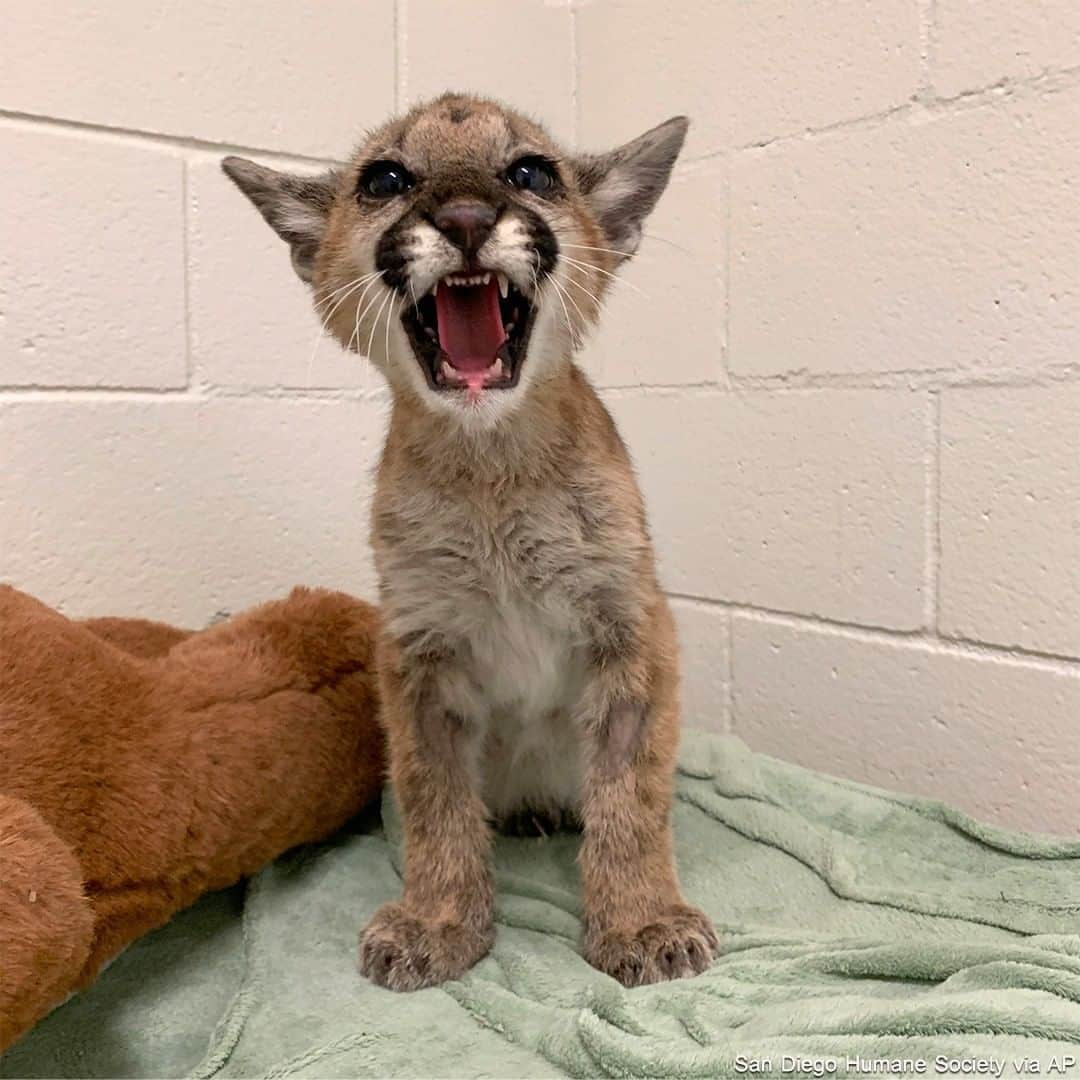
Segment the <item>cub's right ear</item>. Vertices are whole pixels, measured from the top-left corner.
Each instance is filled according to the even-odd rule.
[[[252,202],[275,232],[290,245],[292,262],[299,277],[307,283],[312,281],[314,258],[325,233],[338,184],[338,175],[332,170],[320,175],[301,176],[280,172],[237,156],[228,156],[222,162],[222,169]]]

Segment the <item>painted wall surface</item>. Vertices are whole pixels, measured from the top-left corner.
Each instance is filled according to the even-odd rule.
[[[1073,0],[785,0],[367,0],[16,2],[6,8],[0,105],[0,577],[73,614],[139,613],[197,625],[305,582],[373,594],[366,507],[386,413],[385,393],[362,361],[320,338],[317,321],[280,245],[217,168],[228,151],[303,170],[343,157],[363,129],[413,101],[451,87],[492,93],[546,121],[557,135],[584,149],[604,149],[679,111],[694,118],[686,156],[583,362],[618,418],[643,478],[662,564],[683,633],[687,722],[735,732],[759,749],[839,774],[946,799],[984,818],[1024,827],[1074,833],[1080,820],[1080,6]]]

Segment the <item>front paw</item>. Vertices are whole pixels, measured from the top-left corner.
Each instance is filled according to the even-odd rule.
[[[387,903],[378,910],[361,936],[359,954],[360,971],[378,985],[399,991],[420,989],[460,977],[488,951],[495,935],[492,927],[481,933],[460,923],[449,923],[423,919],[406,910],[400,903]]]
[[[585,955],[590,964],[629,987],[695,975],[707,969],[718,950],[717,936],[708,917],[696,908],[682,905],[664,914],[635,931],[599,929],[586,934]]]

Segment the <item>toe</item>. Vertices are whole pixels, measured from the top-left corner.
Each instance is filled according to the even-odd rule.
[[[645,957],[635,942],[628,942],[619,952],[611,967],[610,974],[625,987],[632,987],[640,985],[645,981]]]
[[[685,976],[693,973],[687,957],[685,944],[677,930],[667,922],[657,922],[643,929],[640,936],[647,959],[645,982],[663,981]]]
[[[678,978],[690,973],[690,966],[687,957],[686,949],[682,943],[676,939],[668,941],[662,948],[658,956],[659,964],[662,974],[667,978]]]
[[[360,972],[379,985],[386,986],[394,962],[395,952],[393,948],[385,943],[376,942],[365,939],[361,945],[360,954]]]
[[[712,948],[706,940],[691,937],[686,944],[686,958],[692,973],[698,974],[707,969],[711,961],[713,954]]]
[[[716,936],[707,917],[696,909],[681,908],[668,913],[633,934],[613,933],[604,936],[587,949],[590,962],[628,987],[697,975],[708,968],[718,947]]]

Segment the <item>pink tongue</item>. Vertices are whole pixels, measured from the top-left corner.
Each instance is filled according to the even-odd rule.
[[[436,300],[439,343],[454,369],[464,372],[477,372],[485,370],[495,361],[497,351],[507,338],[500,313],[498,285],[494,274],[487,285],[467,286],[451,286],[441,282],[437,290]]]

